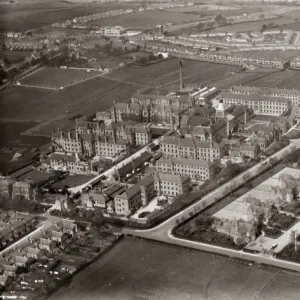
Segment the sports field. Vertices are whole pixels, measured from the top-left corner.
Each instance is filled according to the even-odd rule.
[[[52,89],[56,90],[72,85],[94,78],[103,74],[99,71],[86,70],[82,69],[73,69],[67,68],[68,69],[49,67],[42,69],[27,76],[19,81],[21,85],[28,87],[33,87],[47,89]]]
[[[147,241],[123,239],[120,243],[115,246],[109,253],[74,276],[70,284],[62,288],[50,296],[49,300],[65,300],[69,299],[78,300],[109,300],[113,299],[122,300],[206,300],[298,300],[300,289],[300,275],[257,266],[251,266],[208,254]]]

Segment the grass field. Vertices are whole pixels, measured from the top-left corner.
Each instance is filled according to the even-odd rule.
[[[31,52],[25,51],[1,51],[0,56],[1,57],[5,58],[12,62],[17,62],[22,60],[26,57],[29,57],[31,54]]]
[[[267,87],[274,87],[292,89],[299,89],[300,71],[288,70],[286,71],[282,71],[271,74],[265,77],[258,80],[254,80],[250,83],[248,84],[252,86]]]
[[[123,16],[118,16],[96,21],[92,21],[90,24],[102,26],[113,26],[111,25],[118,26],[116,25],[122,26],[126,28],[138,28],[142,29],[150,27],[161,24],[164,24],[169,22],[176,23],[182,23],[192,21],[198,21],[199,17],[195,15],[186,14],[180,13],[176,13],[165,11],[157,11],[153,12],[149,11],[145,11],[143,12],[139,12]]]
[[[36,87],[50,89],[57,89],[81,82],[101,75],[101,72],[96,71],[92,71],[88,72],[82,69],[65,69],[50,67],[44,68],[38,71],[27,76],[23,79],[19,80],[20,84],[31,87]]]
[[[148,300],[152,299],[159,300],[172,300],[176,299],[185,300],[254,300],[299,300],[300,275],[295,274],[247,265],[230,261],[228,259],[185,249],[172,247],[167,245],[156,244],[153,242],[128,240],[124,239],[107,254],[98,261],[92,264],[76,275],[68,286],[62,288],[50,296],[49,300],[65,300],[69,299],[78,300],[108,300],[112,299],[133,300]]]
[[[88,3],[83,1],[81,2],[75,3],[71,1],[51,1],[47,0],[38,2],[36,1],[24,3],[18,3],[11,5],[0,5],[0,31],[24,31],[49,25],[56,22],[60,22],[80,16],[102,12],[126,7],[127,8],[134,7],[140,4],[132,3]]]

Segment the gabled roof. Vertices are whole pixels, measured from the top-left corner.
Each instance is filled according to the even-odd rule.
[[[136,184],[125,191],[123,194],[119,195],[118,194],[118,198],[127,199],[129,199],[134,195],[140,190],[142,186],[146,187],[152,183],[154,182],[153,176],[151,175],[149,175],[145,177]]]
[[[187,176],[183,176],[172,174],[168,174],[157,172],[153,174],[154,181],[157,181],[162,182],[160,181],[168,182],[172,182],[178,184],[182,184],[191,179]]]

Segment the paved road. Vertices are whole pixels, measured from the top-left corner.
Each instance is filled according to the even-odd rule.
[[[202,250],[212,252],[229,256],[272,265],[279,267],[300,271],[300,265],[293,263],[277,260],[272,257],[263,255],[255,255],[243,252],[205,244],[176,238],[171,233],[173,229],[182,218],[186,219],[190,217],[190,214],[195,214],[200,211],[216,202],[219,199],[239,185],[254,177],[268,168],[268,158],[249,169],[221,186],[217,189],[209,193],[200,199],[194,204],[186,208],[159,225],[151,229],[143,230],[137,230],[129,228],[124,228],[123,233],[145,238],[156,240]],[[300,148],[300,140],[292,140],[289,145],[271,156],[271,158],[277,159],[281,159],[293,150]]]

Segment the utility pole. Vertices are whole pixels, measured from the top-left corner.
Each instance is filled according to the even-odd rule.
[[[294,233],[294,240],[295,248],[295,252],[297,252],[297,230],[295,230]]]

